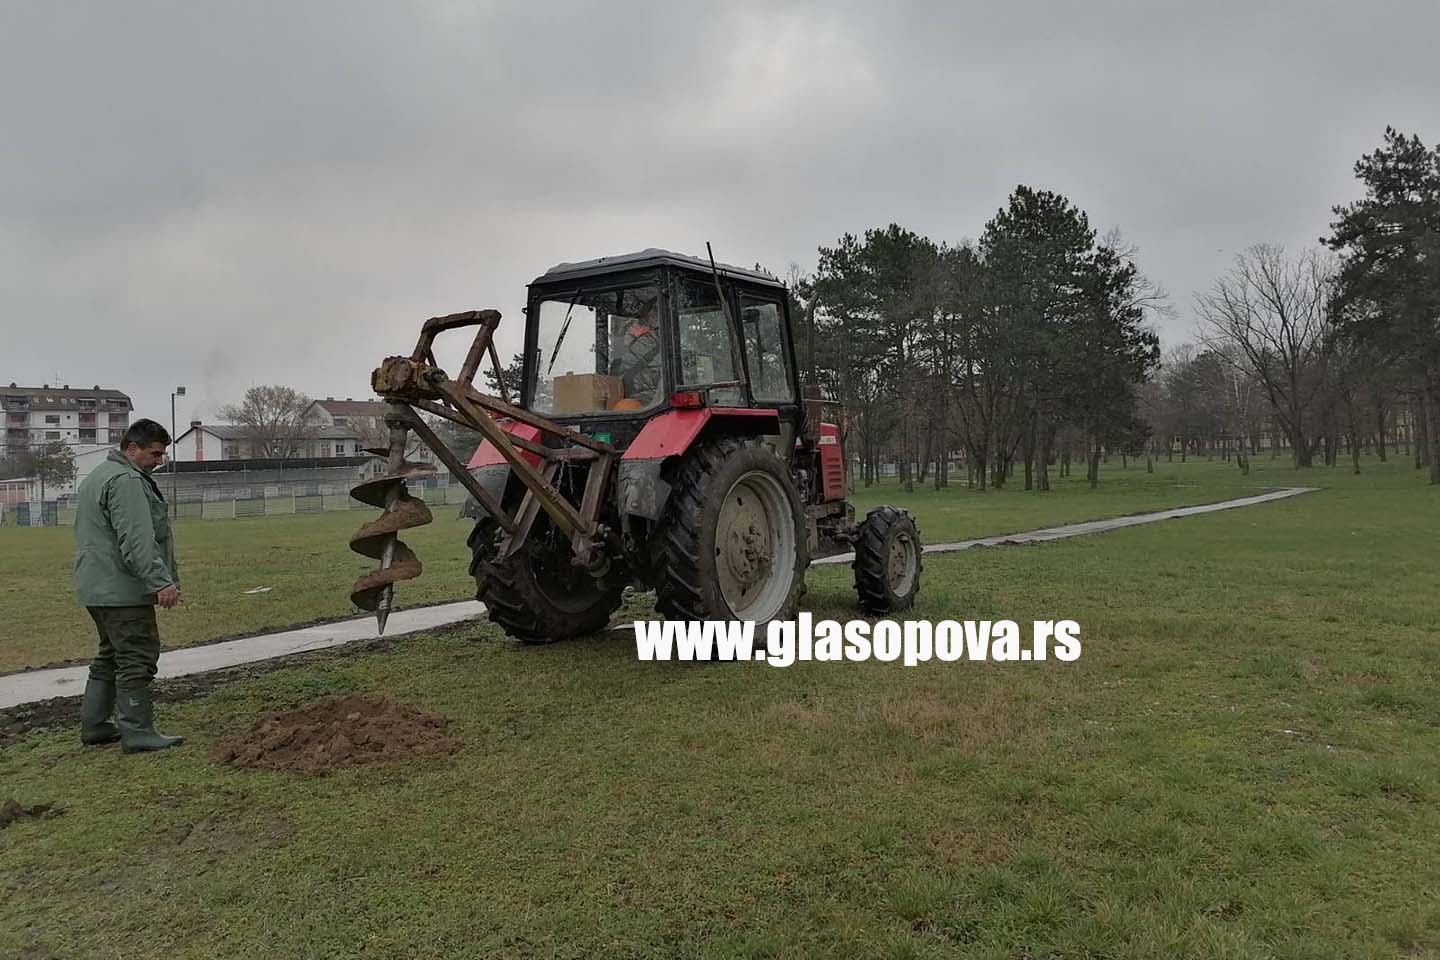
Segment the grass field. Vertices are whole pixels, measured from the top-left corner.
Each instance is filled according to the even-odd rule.
[[[161,614],[162,637],[167,646],[185,646],[226,636],[259,632],[320,618],[343,617],[357,612],[348,601],[351,584],[374,564],[347,549],[349,534],[375,512],[357,510],[233,520],[182,520],[176,525],[185,606]],[[1092,491],[1081,477],[1055,481],[1057,490],[1046,496],[1015,490],[981,493],[955,488],[942,492],[920,491],[904,500],[924,516],[923,537],[931,542],[1020,531],[1050,525],[1246,495],[1264,484],[1294,483],[1292,476],[1242,479],[1236,470],[1216,470],[1216,464],[1161,464],[1148,476],[1140,466],[1107,469],[1102,486]],[[0,534],[0,673],[92,655],[94,625],[74,600],[71,582],[73,534],[69,527],[27,528],[6,526]],[[401,605],[474,597],[465,542],[470,522],[456,519],[459,507],[436,506],[434,524],[406,532],[405,538],[425,563],[425,576],[402,586],[398,600]],[[898,485],[859,491],[855,499],[860,509],[898,498]],[[246,595],[244,590],[269,585],[269,593]]]
[[[1440,494],[1403,465],[1296,473],[1261,458],[1248,480],[1219,464],[1162,465],[1154,477],[1112,470],[1096,494],[1068,485],[1048,499],[1019,493],[918,495],[912,502],[930,541],[1209,500],[1298,481],[1326,488],[1300,498],[1045,545],[928,557],[918,617],[1075,618],[1085,652],[1075,664],[801,664],[797,666],[640,664],[623,636],[522,648],[481,624],[403,641],[390,651],[270,674],[163,711],[163,725],[193,737],[183,749],[140,758],[77,747],[72,734],[38,735],[0,751],[0,797],[64,805],[60,818],[16,824],[0,833],[0,957],[257,957],[1411,957],[1440,955],[1440,694],[1436,663]],[[378,692],[446,713],[464,746],[458,754],[345,770],[323,778],[241,772],[210,760],[214,741],[264,713],[330,692]],[[217,567],[211,584],[346,582],[355,565],[273,520],[252,527],[275,559],[264,575]],[[809,607],[826,616],[849,615],[853,596],[846,568],[812,570]],[[234,554],[239,522],[180,528],[197,566],[205,545]],[[445,554],[439,524],[417,545],[457,585],[461,556]],[[52,568],[64,552],[37,537],[33,556]],[[7,587],[18,564],[7,549]]]

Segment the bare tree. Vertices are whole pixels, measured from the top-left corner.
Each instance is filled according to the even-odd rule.
[[[1254,410],[1263,388],[1252,374],[1242,352],[1232,344],[1212,352],[1221,362],[1213,368],[1216,379],[1213,388],[1223,410],[1227,431],[1235,436],[1236,466],[1248,477],[1250,466],[1250,455],[1255,452],[1251,446],[1254,435]]]
[[[390,443],[390,429],[383,415],[376,417],[350,417],[346,425],[359,440],[361,449],[368,451],[388,451]],[[463,453],[451,443],[450,428],[458,432],[465,432],[462,428],[442,418],[430,415],[422,415],[422,419],[437,433],[452,451],[466,459],[478,444],[478,439],[470,446],[470,450]],[[423,440],[413,430],[407,432],[404,457],[408,462],[425,462],[431,459],[429,449]]]
[[[1147,473],[1153,473],[1157,444],[1160,436],[1165,435],[1167,446],[1171,443],[1171,438],[1168,433],[1169,421],[1165,395],[1160,383],[1154,377],[1137,388],[1137,414],[1147,430],[1144,446]]]
[[[1197,431],[1196,424],[1203,406],[1203,385],[1199,383],[1195,374],[1197,351],[1193,344],[1185,343],[1172,348],[1165,358],[1160,372],[1163,402],[1161,410],[1165,430],[1166,458],[1173,461],[1174,440],[1179,439],[1181,462],[1185,462]]]
[[[1329,301],[1335,270],[1333,259],[1316,250],[1308,250],[1291,259],[1279,245],[1259,244],[1237,256],[1233,268],[1216,282],[1210,292],[1197,295],[1197,310],[1207,330],[1206,343],[1219,353],[1234,349],[1262,387],[1277,420],[1291,442],[1296,468],[1311,466],[1313,449],[1308,426],[1311,414],[1323,399],[1325,365],[1333,342]]]
[[[1351,455],[1353,473],[1361,473],[1360,458],[1363,429],[1362,423],[1365,389],[1371,376],[1372,360],[1364,345],[1351,338],[1340,336],[1332,348],[1329,372],[1332,414],[1342,414],[1346,443]],[[1377,443],[1383,451],[1383,431]]]
[[[315,439],[320,425],[320,417],[310,398],[292,388],[278,385],[263,385],[248,388],[241,403],[226,405],[219,410],[221,418],[243,427],[253,455],[260,458],[289,459],[297,456],[304,447]]]

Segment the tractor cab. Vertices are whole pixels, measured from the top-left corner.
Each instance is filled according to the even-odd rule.
[[[626,447],[648,420],[669,409],[707,407],[722,410],[774,410],[792,438],[800,406],[786,290],[776,278],[757,271],[709,262],[664,250],[650,249],[633,254],[560,264],[536,279],[529,287],[520,406],[543,416],[573,423],[588,433],[607,432],[618,449]]]

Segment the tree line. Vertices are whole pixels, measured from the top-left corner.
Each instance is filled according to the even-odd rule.
[[[1316,458],[1333,467],[1344,451],[1358,474],[1363,450],[1382,458],[1403,449],[1440,484],[1440,413],[1440,162],[1440,148],[1431,151],[1418,139],[1387,128],[1383,144],[1356,164],[1355,172],[1365,194],[1361,201],[1334,207],[1330,233],[1317,246],[1292,255],[1276,245],[1257,244],[1236,257],[1233,267],[1195,300],[1203,331],[1199,347],[1175,359],[1162,382],[1162,409],[1185,443],[1220,428],[1244,470],[1263,433],[1271,438],[1271,450],[1287,449],[1297,469],[1312,466]]]
[[[1161,356],[1151,320],[1173,313],[1164,291],[1143,277],[1135,253],[1115,232],[1097,238],[1083,211],[1058,194],[1021,185],[985,227],[978,242],[938,243],[895,224],[822,246],[813,276],[791,269],[792,314],[808,318],[798,337],[802,362],[844,407],[844,439],[866,485],[874,482],[883,463],[895,463],[902,483],[947,486],[954,452],[973,487],[1003,487],[1022,476],[1025,489],[1047,490],[1052,465],[1064,475],[1078,458],[1095,485],[1102,456],[1146,458],[1220,454],[1245,470],[1262,445],[1291,457],[1296,468],[1336,464],[1344,453],[1358,473],[1362,451],[1409,455],[1440,484],[1440,151],[1388,128],[1382,145],[1354,167],[1365,198],[1333,209],[1331,231],[1316,247],[1292,255],[1277,245],[1258,243],[1237,256],[1232,267],[1195,298],[1198,340]]]

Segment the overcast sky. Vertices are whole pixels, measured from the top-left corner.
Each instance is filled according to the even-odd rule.
[[[702,253],[707,239],[727,262],[813,269],[817,245],[894,221],[941,241],[975,238],[1017,182],[1058,191],[1140,248],[1140,267],[1170,291],[1178,315],[1161,329],[1167,347],[1192,336],[1191,297],[1252,242],[1312,243],[1327,227],[1330,205],[1355,197],[1352,163],[1379,142],[1386,123],[1440,141],[1440,2],[1163,2],[703,4],[430,2],[187,2],[0,0],[0,381],[112,386],[132,394],[139,415],[167,419],[170,388],[187,384],[178,419],[207,418],[253,383],[285,383],[317,397],[369,396],[368,373],[385,354],[408,353],[424,317],[485,306],[501,309],[510,338],[519,331],[525,284],[554,263],[654,246]]]

